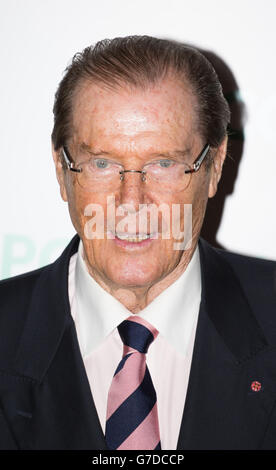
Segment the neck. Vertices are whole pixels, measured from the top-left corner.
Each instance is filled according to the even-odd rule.
[[[197,238],[192,245],[191,249],[183,251],[180,259],[177,265],[172,270],[157,281],[151,284],[144,286],[124,286],[115,284],[104,278],[103,275],[95,270],[90,266],[84,250],[84,259],[89,273],[99,285],[126,307],[130,311],[135,314],[138,313],[146,307],[160,294],[166,289],[182,275],[190,262],[197,245]]]

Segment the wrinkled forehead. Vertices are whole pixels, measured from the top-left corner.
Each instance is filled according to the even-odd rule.
[[[100,140],[110,144],[135,142],[146,145],[159,139],[168,144],[183,144],[183,140],[188,143],[193,140],[197,130],[196,100],[189,86],[184,85],[175,79],[166,79],[159,83],[144,89],[131,88],[126,85],[112,89],[88,82],[84,82],[79,88],[75,95],[73,103],[72,128],[74,142],[96,143]]]

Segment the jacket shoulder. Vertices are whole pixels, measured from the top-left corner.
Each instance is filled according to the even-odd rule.
[[[274,260],[251,256],[240,253],[234,252],[230,250],[218,248],[214,248],[216,251],[230,260],[233,260],[233,262],[248,263],[252,263],[257,264],[261,266],[274,267],[272,266],[276,267],[276,261]]]
[[[47,266],[29,272],[5,279],[0,281],[0,311],[3,312],[7,304],[11,304],[16,303],[18,308],[18,303],[23,304],[29,297],[37,280],[43,271],[49,267]]]
[[[77,234],[64,250],[56,261],[41,268],[22,274],[0,281],[0,321],[4,311],[8,309],[11,314],[13,306],[18,307],[14,310],[17,311],[20,305],[22,311],[28,304],[28,303],[35,287],[40,278],[52,271],[56,273],[56,277],[59,281],[61,276],[64,273],[62,269],[67,267],[71,256],[78,250],[79,238]]]
[[[13,354],[19,342],[25,324],[33,294],[39,278],[48,267],[48,266],[0,281],[0,356],[5,357],[5,362],[8,363],[13,360]]]
[[[276,261],[245,255],[226,250],[220,249],[216,249],[217,253],[225,259],[231,266],[235,273],[240,279],[241,281],[248,282],[251,286],[260,281],[263,288],[264,288],[267,282],[267,287],[271,289],[272,287],[275,294],[276,270]]]
[[[244,255],[230,251],[219,249],[215,251],[229,264],[237,279],[258,322],[262,327],[268,339],[275,343],[276,341],[276,261],[264,259],[256,257]]]
[[[68,294],[68,269],[70,261],[72,255],[76,253],[79,245],[79,238],[76,234],[61,254],[53,263],[39,269],[4,280],[0,281],[0,368],[12,368],[13,360],[22,336],[28,336],[31,327],[36,335],[47,335],[49,323],[55,328],[58,328],[58,323],[63,324],[64,318],[64,312],[70,308]],[[50,334],[50,340],[54,341],[55,332]],[[54,320],[50,322],[49,318]]]

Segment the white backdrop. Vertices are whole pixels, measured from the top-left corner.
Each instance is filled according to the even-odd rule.
[[[276,259],[276,223],[275,219],[276,171],[275,138],[276,95],[275,82],[276,63],[275,58],[276,31],[275,26],[276,0],[230,0],[113,0],[0,0],[1,88],[0,140],[1,158],[0,196],[1,204],[0,247],[0,279],[41,266],[55,259],[74,233],[66,206],[60,199],[51,156],[50,135],[53,123],[52,110],[54,94],[63,71],[74,53],[101,39],[132,34],[148,34],[192,43],[200,47],[211,50],[223,58],[235,75],[248,111],[246,127],[246,143],[234,194],[227,198],[222,221],[218,234],[218,241],[228,249],[255,256]]]

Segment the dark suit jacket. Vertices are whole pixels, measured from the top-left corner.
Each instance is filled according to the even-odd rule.
[[[178,442],[177,449],[276,449],[276,263],[214,249],[201,238],[199,244],[202,278],[202,296],[187,395]],[[74,322],[71,316],[68,295],[68,266],[71,255],[77,251],[79,239],[76,235],[56,262],[33,272],[2,281],[0,285],[0,449],[107,449],[93,400],[78,343]],[[252,390],[251,383],[257,381],[262,385],[259,391]]]

